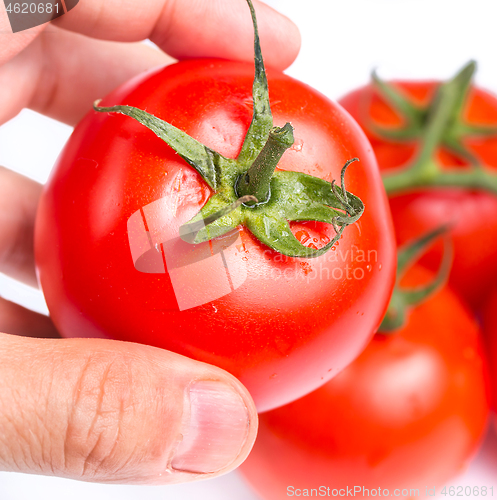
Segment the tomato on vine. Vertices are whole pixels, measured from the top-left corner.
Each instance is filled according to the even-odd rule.
[[[366,132],[376,154],[389,199],[398,243],[402,244],[419,234],[433,229],[443,224],[450,224],[455,254],[450,283],[465,300],[475,308],[480,307],[497,277],[497,160],[497,96],[471,84],[477,64],[470,62],[448,82],[422,81],[403,81],[383,82],[374,73],[372,83],[345,96],[339,101],[352,115]],[[421,261],[434,271],[441,260],[442,249],[439,245]]]
[[[395,247],[388,205],[374,157],[364,133],[342,108],[311,88],[275,70],[265,71],[259,44],[255,14],[249,0],[255,31],[255,70],[250,64],[211,59],[185,61],[141,75],[98,102],[73,132],[42,195],[36,226],[36,259],[41,283],[53,321],[64,336],[101,336],[162,347],[226,369],[239,378],[251,392],[260,411],[287,403],[313,390],[340,371],[364,349],[380,323],[393,286]]]
[[[442,285],[448,273],[447,258],[437,276],[417,264],[408,269],[416,255],[439,231],[435,231],[399,252],[398,283],[380,331],[360,356],[337,376],[312,393],[288,405],[260,415],[258,438],[248,459],[241,467],[242,473],[264,500],[279,500],[291,495],[312,496],[311,490],[321,491],[322,496],[347,496],[331,493],[360,485],[359,491],[354,491],[354,497],[395,496],[407,487],[419,490],[412,497],[423,495],[427,485],[438,486],[458,474],[474,455],[482,439],[489,411],[488,379],[479,326],[460,298],[447,285]]]

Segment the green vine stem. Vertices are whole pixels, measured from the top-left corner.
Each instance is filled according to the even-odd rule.
[[[408,289],[400,286],[400,282],[409,268],[425,253],[427,249],[434,240],[447,232],[448,226],[442,226],[428,233],[411,243],[398,250],[397,274],[395,287],[387,311],[379,329],[380,333],[393,333],[401,328],[406,324],[409,312],[412,308],[417,306],[426,300],[442,286],[446,283],[449,275],[453,256],[452,246],[449,239],[445,238],[444,252],[442,262],[435,278],[427,284],[413,289]]]
[[[331,249],[341,236],[346,227],[356,222],[364,211],[364,205],[358,197],[346,190],[345,175],[347,168],[356,158],[347,161],[341,172],[340,186],[300,172],[280,170],[276,168],[281,157],[294,142],[293,128],[289,122],[281,127],[274,127],[269,99],[268,86],[260,45],[256,17],[251,0],[246,0],[251,12],[254,30],[254,52],[255,74],[252,88],[253,106],[253,117],[237,159],[227,158],[202,144],[179,129],[159,118],[135,107],[124,105],[100,106],[100,101],[94,102],[94,111],[105,113],[119,113],[134,119],[149,129],[172,148],[193,168],[197,171],[214,192],[198,214],[180,228],[180,235],[187,243],[198,244],[223,235],[243,225],[262,243],[274,250],[290,257],[318,257]],[[336,234],[332,241],[319,249],[306,247],[295,237],[290,226],[291,221],[318,221],[332,224]]]
[[[242,204],[254,204],[258,202],[257,197],[250,195],[246,195],[241,197],[235,202],[223,208],[211,215],[198,221],[184,224],[180,227],[180,236],[185,242],[194,244],[198,234],[202,230],[207,226],[213,222],[232,212]]]
[[[497,194],[497,175],[479,161],[464,144],[464,137],[486,137],[497,134],[497,127],[471,125],[466,123],[463,115],[467,101],[468,93],[476,68],[476,62],[470,61],[450,80],[439,85],[431,101],[424,107],[414,104],[394,85],[382,81],[373,73],[373,84],[379,93],[404,120],[405,126],[393,129],[372,125],[371,129],[378,135],[386,140],[403,141],[418,140],[419,147],[415,158],[407,164],[383,174],[383,180],[387,193],[391,195],[415,188],[428,187],[461,187],[484,190]],[[470,165],[464,169],[443,167],[437,163],[435,156],[439,146],[443,146]]]
[[[257,203],[263,203],[267,201],[270,190],[270,182],[279,161],[286,150],[294,144],[293,128],[290,123],[286,123],[283,128],[275,127],[271,130],[266,143],[253,163],[249,168],[245,174],[241,175],[237,181],[236,190],[240,196],[251,195],[257,199]]]

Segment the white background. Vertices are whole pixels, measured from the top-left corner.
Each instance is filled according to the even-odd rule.
[[[385,78],[449,78],[470,59],[476,59],[480,66],[475,80],[480,85],[497,92],[497,0],[304,0],[267,0],[269,4],[287,15],[296,22],[302,33],[302,50],[297,61],[287,72],[313,86],[335,100],[351,89],[366,83],[373,67]],[[212,480],[193,484],[163,487],[141,487],[97,485],[53,478],[0,472],[0,500],[61,500],[72,499],[115,500],[154,499],[181,500],[200,499],[211,500],[257,500],[257,496],[247,487],[236,473]],[[71,128],[24,110],[18,117],[0,128],[0,164],[19,171],[41,182],[45,181],[58,153],[71,132]],[[497,497],[497,436],[490,432],[480,454],[470,465],[468,470],[448,484],[467,486],[493,486]],[[0,294],[42,312],[47,310],[41,294],[0,275]]]

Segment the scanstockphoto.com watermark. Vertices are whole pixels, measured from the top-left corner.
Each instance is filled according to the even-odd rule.
[[[168,200],[160,199],[135,212],[128,220],[127,228],[132,261],[137,271],[148,274],[161,274],[168,273],[180,311],[206,304],[233,292],[247,280],[250,267],[239,232],[235,231],[223,237],[196,245],[184,242],[179,236],[167,234],[171,228],[161,224],[157,214],[161,213]],[[376,267],[381,268],[376,250],[364,250],[353,245],[349,250],[335,250],[321,256],[315,263],[300,259],[290,258],[268,249],[263,252],[263,257],[273,263],[265,268],[265,277],[273,281],[297,279],[309,282],[317,280],[334,280],[339,281],[362,280]]]
[[[306,264],[302,267],[302,263],[292,258],[292,265],[273,266],[268,270],[270,278],[274,280],[283,279],[289,279],[294,275],[296,270],[303,271],[306,281],[323,280],[336,280],[340,281],[345,280],[362,280],[376,265],[381,266],[378,260],[378,253],[376,249],[371,249],[367,250],[361,249],[353,244],[349,249],[336,249],[327,253],[322,256],[316,265]],[[281,254],[275,254],[270,250],[265,250],[264,255],[275,263],[281,262],[283,264],[289,261],[289,258]]]
[[[147,274],[163,274],[168,273],[180,311],[206,304],[231,293],[243,285],[249,275],[250,267],[239,231],[235,230],[221,237],[196,245],[185,242],[179,235],[179,222],[171,214],[166,217],[171,207],[175,206],[174,195],[168,195],[142,207],[130,216],[127,223],[127,229],[131,259],[136,271]],[[353,244],[349,249],[337,245],[314,261],[288,257],[269,248],[263,252],[263,258],[273,263],[265,269],[266,277],[272,280],[289,279],[296,277],[309,281],[320,280],[362,280],[376,267],[381,270],[377,249],[362,249]]]
[[[326,486],[321,486],[317,488],[297,488],[293,486],[287,486],[286,495],[290,497],[402,497],[407,498],[424,496],[429,497],[441,496],[448,497],[494,497],[494,486],[446,486],[442,488],[431,487],[419,488],[398,488],[392,489],[377,487],[379,488],[367,488],[363,486],[358,486],[338,488],[334,488]]]
[[[29,29],[49,22],[63,15],[72,9],[78,4],[79,0],[35,0],[19,1],[3,0],[3,6],[7,14],[11,30],[6,33],[15,33]],[[0,9],[2,5],[0,2]]]
[[[391,496],[400,497],[420,497],[420,492],[419,488],[406,488],[402,489],[398,488],[391,491],[386,488],[382,488],[378,487],[373,489],[362,486],[358,486],[339,488],[335,488],[324,486],[317,488],[296,488],[293,486],[287,486],[287,496],[292,497],[378,497],[387,497]],[[425,496],[435,496],[435,488],[432,488],[433,493],[429,493],[428,488],[426,488]]]

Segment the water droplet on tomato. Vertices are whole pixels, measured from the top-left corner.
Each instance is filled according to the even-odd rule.
[[[306,230],[300,230],[296,232],[295,236],[299,241],[301,244],[305,245],[306,242],[311,238],[309,234]]]
[[[307,262],[300,262],[300,267],[301,265],[302,270],[306,276],[311,272],[312,272],[312,266]]]
[[[303,140],[299,139],[295,139],[294,143],[290,149],[290,150],[298,152],[302,151],[303,147]]]

